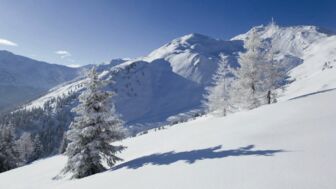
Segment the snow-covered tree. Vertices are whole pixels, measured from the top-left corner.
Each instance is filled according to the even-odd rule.
[[[203,103],[204,105],[207,109],[207,111],[216,115],[225,116],[228,112],[230,108],[229,90],[230,78],[228,78],[228,72],[229,70],[227,56],[221,54],[219,63],[218,68],[216,72],[213,77],[213,81],[211,85],[210,86],[206,88],[206,92],[204,96],[205,99]]]
[[[262,78],[263,80],[262,84],[265,98],[266,102],[266,104],[276,103],[277,101],[277,89],[283,88],[285,83],[288,76],[286,71],[281,64],[275,57],[277,50],[273,45],[272,40],[268,40],[264,42],[265,54],[265,61],[261,67],[263,76]],[[274,28],[279,27],[273,22],[271,23],[270,23],[268,27],[272,27]]]
[[[0,172],[6,171],[16,167],[18,166],[19,162],[18,154],[15,143],[15,138],[13,127],[12,125],[7,125],[5,126],[1,126],[0,129]]]
[[[18,150],[20,155],[20,159],[21,159],[23,163],[28,163],[33,161],[34,160],[33,156],[34,148],[34,144],[33,139],[31,135],[31,133],[26,132],[24,133],[23,133],[17,142]]]
[[[42,156],[43,152],[43,146],[41,142],[40,137],[41,136],[37,135],[33,138],[34,151],[33,149],[32,158],[31,156],[32,161],[39,159]]]
[[[262,66],[266,61],[263,49],[261,48],[262,44],[262,41],[255,28],[252,32],[246,40],[245,43],[246,52],[240,54],[239,60],[240,68],[235,72],[236,79],[232,86],[230,97],[233,103],[237,109],[252,109],[258,107],[261,103],[259,97],[263,94],[260,94],[261,90],[262,82]]]
[[[271,49],[269,49],[266,56],[267,60],[264,64],[263,67],[263,76],[264,74],[263,83],[263,88],[265,95],[264,94],[265,98],[267,104],[276,103],[277,101],[277,92],[276,90],[282,87],[285,80],[286,80],[287,76],[286,72],[281,67],[280,63],[275,59],[274,58],[274,51]]]
[[[116,156],[116,154],[125,148],[121,146],[112,145],[111,143],[120,140],[124,137],[124,132],[122,127],[123,123],[116,112],[111,99],[115,93],[104,91],[103,87],[108,83],[100,79],[94,67],[88,74],[88,81],[86,84],[86,90],[79,96],[80,104],[73,110],[77,114],[70,126],[70,129],[67,133],[67,138],[69,143],[65,153],[68,157],[68,161],[66,166],[63,171],[66,173],[71,173],[73,178],[81,178],[101,172],[106,170],[102,163],[106,162],[108,166],[113,166],[118,161],[123,160]]]
[[[253,29],[245,42],[246,52],[241,54],[239,59],[240,67],[236,72],[236,79],[232,86],[230,97],[238,110],[241,109],[252,109],[264,104],[269,104],[277,102],[277,89],[283,86],[284,82],[287,78],[287,74],[279,61],[277,61],[275,57],[277,50],[273,45],[272,39],[262,39],[259,35],[256,29]],[[268,26],[268,30],[277,30],[278,27],[273,20]]]

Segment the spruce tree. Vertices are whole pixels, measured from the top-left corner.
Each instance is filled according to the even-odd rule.
[[[19,164],[18,152],[15,143],[15,136],[14,132],[13,125],[9,124],[10,125],[1,126],[0,129],[0,172],[6,171],[17,167]]]
[[[68,161],[66,166],[63,171],[66,173],[71,173],[73,178],[81,178],[98,173],[106,170],[102,163],[106,162],[109,167],[113,166],[118,161],[123,160],[115,155],[125,148],[121,146],[112,145],[111,143],[120,140],[124,138],[124,132],[122,128],[123,123],[115,111],[115,109],[111,99],[115,94],[111,92],[104,91],[103,88],[107,83],[99,78],[94,67],[88,74],[88,81],[86,84],[86,90],[79,96],[80,104],[72,110],[78,115],[70,125],[70,129],[67,133],[67,138],[69,142],[65,153],[68,157]]]
[[[18,149],[20,156],[21,161],[25,164],[28,163],[29,163],[36,159],[34,159],[34,144],[33,139],[31,133],[27,132],[24,132],[21,136],[17,142]]]

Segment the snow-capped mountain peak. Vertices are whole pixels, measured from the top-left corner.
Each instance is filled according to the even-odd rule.
[[[319,27],[315,26],[300,26],[282,27],[272,23],[267,25],[262,25],[254,27],[246,33],[237,36],[231,39],[234,40],[244,40],[252,34],[252,32],[257,32],[258,35],[264,39],[272,39],[272,44],[277,50],[282,52],[282,54],[286,54],[294,56],[299,57],[303,56],[304,52],[303,51],[309,46],[313,43],[324,38],[329,36],[331,32],[327,33],[323,32]]]
[[[192,33],[173,40],[172,41],[157,49],[150,53],[144,60],[149,61],[161,58],[167,60],[172,67],[174,72],[181,76],[194,82],[198,83],[202,85],[206,85],[210,83],[212,75],[217,69],[217,63],[219,59],[219,54],[224,54],[230,57],[232,61],[230,63],[233,65],[237,65],[234,57],[236,53],[243,50],[243,43],[240,41],[228,41],[216,39],[200,34]]]
[[[313,92],[321,90],[324,90],[336,87],[336,49],[336,36],[334,32],[315,26],[296,26],[284,27],[273,24],[263,25],[254,27],[246,33],[237,36],[231,39],[234,40],[244,40],[250,36],[254,32],[255,32],[264,39],[272,40],[272,47],[277,53],[276,57],[286,63],[289,70],[289,77],[293,82],[288,85],[282,96],[283,99],[287,99]]]

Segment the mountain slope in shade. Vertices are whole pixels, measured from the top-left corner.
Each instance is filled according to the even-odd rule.
[[[49,64],[45,62],[38,61],[25,57],[17,55],[7,51],[0,51],[0,97],[1,95],[0,104],[0,110],[6,108],[12,107],[32,99],[46,92],[51,88],[57,85],[73,79],[78,76],[79,69],[69,68],[69,67],[53,64]]]
[[[168,62],[162,59],[157,59],[151,62],[138,61],[128,65],[121,65],[114,68],[119,71],[104,75],[105,78],[111,78],[116,81],[116,85],[112,85],[112,90],[116,90],[118,94],[116,98],[116,105],[118,110],[126,121],[127,120],[129,124],[144,123],[153,123],[163,121],[168,117],[176,114],[176,112],[183,112],[200,106],[200,100],[202,93],[202,88],[194,82],[186,79],[173,72],[171,67]]]
[[[116,108],[128,126],[132,125],[143,124],[148,125],[144,128],[150,128],[152,123],[165,122],[168,117],[175,115],[180,112],[185,112],[200,107],[201,103],[202,93],[203,88],[193,81],[188,80],[173,72],[169,63],[162,59],[158,59],[151,62],[139,61],[130,61],[123,63],[101,72],[100,77],[103,79],[116,81],[115,83],[107,86],[107,90],[117,91],[117,95],[115,99]],[[50,93],[28,104],[25,108],[29,109],[35,107],[42,107],[44,103],[54,98],[65,96],[73,92],[79,94],[83,88],[83,83],[87,80],[85,79],[76,80],[50,90]]]
[[[150,131],[148,134],[126,139],[120,143],[129,147],[119,155],[124,161],[117,164],[114,168],[103,173],[76,180],[53,180],[52,178],[60,172],[66,163],[66,157],[61,155],[41,160],[26,166],[6,172],[0,174],[0,188],[19,189],[45,189],[68,189],[79,188],[83,189],[100,188],[137,188],[141,189],[156,188],[169,189],[173,188],[214,189],[222,188],[239,189],[245,188],[254,189],[270,189],[313,188],[334,189],[336,185],[336,164],[333,163],[336,157],[336,151],[333,147],[336,143],[335,133],[336,91],[330,91],[272,105],[264,106],[251,111],[238,113],[221,118],[205,116],[190,122],[181,124],[158,131]]]

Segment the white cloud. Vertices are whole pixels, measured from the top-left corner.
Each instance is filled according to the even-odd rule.
[[[78,64],[67,64],[69,65],[65,65],[72,68],[77,68],[82,66]]]
[[[60,58],[63,59],[63,63],[64,63],[63,65],[70,67],[77,68],[75,67],[80,67],[81,65],[75,63],[75,61],[72,57],[72,55],[69,51],[63,50],[60,50],[53,52],[58,55],[59,55]]]
[[[65,50],[59,50],[54,53],[61,56],[59,57],[63,58],[62,59],[72,56],[71,53]]]
[[[19,46],[17,44],[9,40],[0,38],[0,45],[13,46]]]

